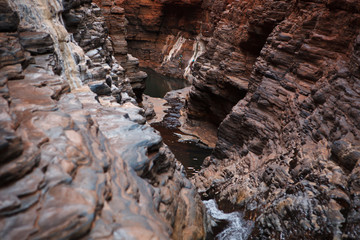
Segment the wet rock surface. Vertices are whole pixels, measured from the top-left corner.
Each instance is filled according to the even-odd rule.
[[[103,22],[98,14],[100,9],[89,1],[64,1],[64,9],[56,2],[28,1],[5,1],[6,6],[19,14],[20,24],[15,27],[21,31],[0,33],[1,48],[0,77],[0,239],[202,239],[205,235],[205,218],[203,206],[193,185],[185,176],[183,167],[174,157],[155,130],[146,123],[143,110],[137,106],[132,89],[120,64],[113,58]],[[107,87],[107,95],[92,92],[86,82]],[[60,12],[64,12],[64,21],[68,30],[73,33],[73,41],[63,25],[56,25]],[[52,11],[53,21],[42,21],[48,11]],[[48,8],[36,8],[31,3],[40,5],[49,3]],[[66,55],[66,46],[74,50],[71,55]],[[95,74],[96,68],[106,73],[104,76]],[[33,23],[29,29],[27,19]],[[95,27],[98,33],[92,35]]]

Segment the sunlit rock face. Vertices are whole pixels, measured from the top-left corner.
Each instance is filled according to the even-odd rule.
[[[127,27],[126,28],[127,32],[126,39],[129,52],[140,60],[142,66],[152,67],[167,75],[175,77],[187,78],[190,70],[190,64],[202,54],[203,43],[200,32],[201,26],[201,20],[204,16],[201,6],[201,1],[196,0],[194,1],[172,1],[150,0],[135,1],[125,0],[119,1],[97,0],[98,4],[103,10],[105,16],[106,16],[110,31],[110,35],[117,37],[120,26],[114,20],[118,14],[120,8],[126,16]],[[125,42],[124,38],[118,43]],[[118,52],[122,52],[121,48],[118,48]]]
[[[161,138],[146,122],[143,110],[136,105],[133,91],[124,69],[113,56],[112,46],[99,8],[90,1],[43,1],[39,0],[11,1],[0,0],[1,11],[5,13],[0,21],[0,210],[0,239],[200,239],[205,237],[205,221],[203,206],[193,186],[185,176],[183,167],[163,143]]]

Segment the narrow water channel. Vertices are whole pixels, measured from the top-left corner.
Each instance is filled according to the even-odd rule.
[[[180,110],[183,106],[183,104],[179,99],[171,98],[166,98],[170,107],[166,112],[165,118],[161,122],[152,124],[150,125],[159,131],[164,141],[169,147],[176,157],[184,166],[188,177],[192,176],[196,172],[200,169],[204,159],[211,154],[212,149],[191,139],[187,140],[182,140],[180,136],[185,134],[178,129],[180,125],[179,119],[180,115]],[[146,82],[146,89],[144,93],[152,97],[162,98],[170,91],[184,88],[188,86],[184,79],[169,78],[158,73],[151,69],[143,68],[142,71],[145,71],[148,75]]]
[[[243,215],[239,212],[225,213],[219,209],[214,199],[203,201],[203,202],[207,209],[207,211],[212,218],[211,222],[213,233],[208,236],[208,240],[212,239],[223,240],[246,240],[249,236],[253,227],[253,222],[244,220]]]
[[[205,158],[211,154],[212,149],[197,141],[189,135],[188,140],[184,140],[180,136],[185,134],[179,130],[180,124],[179,120],[180,114],[180,109],[184,106],[180,99],[165,94],[171,91],[187,87],[185,80],[179,79],[169,78],[155,72],[154,70],[145,68],[141,70],[147,72],[148,76],[145,93],[151,97],[164,98],[167,102],[170,108],[165,110],[166,114],[160,123],[159,121],[150,125],[159,131],[164,141],[169,147],[176,157],[184,166],[188,177],[190,177],[195,173],[200,170],[202,164]],[[218,209],[214,198],[203,202],[211,219],[212,233],[208,233],[207,240],[217,239],[218,240],[244,240],[248,238],[252,228],[252,222],[244,220],[242,214],[238,212],[226,213]]]

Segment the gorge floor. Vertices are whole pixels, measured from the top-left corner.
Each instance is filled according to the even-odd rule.
[[[176,157],[184,166],[188,177],[190,177],[201,168],[204,159],[211,154],[212,150],[213,149],[204,144],[194,137],[183,132],[179,128],[181,124],[179,120],[181,107],[183,109],[183,103],[178,99],[166,96],[166,94],[170,91],[186,88],[188,84],[182,79],[170,78],[162,75],[149,68],[142,69],[147,72],[148,76],[147,80],[145,93],[151,97],[156,98],[165,98],[169,107],[168,109],[164,110],[165,115],[161,122],[154,122],[150,125],[160,132],[164,142],[167,144]]]
[[[183,101],[178,97],[182,91],[186,91],[187,83],[182,79],[170,78],[160,74],[153,70],[148,68],[141,69],[148,74],[145,93],[154,98],[161,98],[167,101],[168,108],[164,110],[165,114],[162,120],[153,122],[151,126],[160,132],[164,142],[167,144],[176,157],[184,166],[188,177],[194,176],[201,168],[204,159],[210,155],[213,149],[205,144],[194,135],[188,135],[189,133],[185,133],[179,129],[181,125],[179,119],[181,115],[181,110],[184,106]],[[253,222],[244,220],[243,214],[237,211],[225,212],[220,209],[214,199],[206,199],[203,202],[210,217],[211,232],[207,234],[207,240],[215,239],[222,240],[244,240],[248,238],[253,226]]]

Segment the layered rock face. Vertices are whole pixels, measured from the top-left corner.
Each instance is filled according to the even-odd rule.
[[[136,1],[115,1],[99,0],[99,4],[102,8],[110,26],[110,32],[112,36],[116,36],[115,9],[123,8],[128,21],[127,30],[128,47],[130,52],[140,59],[141,63],[167,75],[186,78],[189,82],[193,82],[193,88],[190,95],[188,110],[189,119],[210,119],[216,126],[222,121],[236,103],[246,95],[248,86],[248,79],[252,70],[252,67],[272,29],[290,13],[286,10],[295,3],[291,1],[233,1],[215,0],[193,1],[154,1],[150,0]]]
[[[113,5],[122,6],[129,15],[129,28],[130,50],[144,62],[166,73],[175,75],[180,71],[170,69],[181,68],[179,58],[188,48],[181,36],[185,32],[195,39],[195,46],[201,46],[200,54],[187,64],[184,75],[194,83],[188,98],[187,112],[189,119],[205,119],[219,125],[218,142],[213,154],[204,164],[204,168],[193,180],[205,198],[214,197],[224,206],[245,210],[247,217],[255,221],[255,226],[251,239],[275,239],[358,239],[360,233],[358,188],[359,156],[359,101],[359,2],[347,0],[295,0],[273,1],[255,0],[245,1],[204,0],[194,5],[185,1],[144,1],[137,2],[111,1]],[[178,9],[172,15],[179,19],[178,26],[170,25],[175,21],[165,21],[167,12],[171,9]],[[163,36],[165,32],[172,32],[171,39],[177,40],[166,45]],[[182,9],[186,6],[192,17],[191,21],[185,18]],[[189,26],[180,28],[182,21]],[[168,60],[174,64],[163,64]]]
[[[183,166],[177,162],[173,155],[162,142],[161,138],[145,121],[144,110],[136,106],[132,91],[123,68],[112,55],[112,46],[99,8],[88,0],[80,1],[63,1],[18,0],[12,1],[0,0],[1,11],[5,13],[0,20],[0,112],[0,239],[202,239],[205,235],[203,207],[193,185],[185,177]]]
[[[199,61],[194,72],[195,79],[189,105],[190,113],[196,117],[206,108],[216,113],[222,111],[213,101],[208,92],[220,93],[225,90],[230,91],[231,87],[224,87],[226,83],[248,85],[247,95],[235,105],[220,125],[218,132],[218,142],[213,154],[204,164],[204,168],[194,181],[205,197],[214,197],[225,206],[232,205],[234,209],[244,210],[247,217],[256,221],[251,239],[358,239],[360,235],[359,202],[360,141],[359,42],[360,4],[356,1],[324,1],[301,0],[295,1],[233,1],[226,6],[219,23],[214,32],[214,38],[207,46],[208,51]],[[230,36],[225,34],[215,34],[227,30],[235,36],[238,30],[247,37],[238,39],[237,44],[224,47],[224,41],[215,41],[220,37]],[[248,55],[240,55],[240,61],[232,65],[224,64],[232,55],[231,47],[240,47],[240,53],[248,51]],[[229,66],[240,69],[236,74],[231,74],[228,80],[224,80],[218,72],[226,73]],[[229,18],[237,22],[244,30],[225,28]],[[217,63],[206,65],[212,59],[219,59]],[[217,114],[219,120],[226,114]],[[247,15],[246,20],[240,18]]]
[[[189,119],[205,119],[212,122],[217,125],[222,121],[240,99],[244,98],[248,90],[249,78],[252,71],[254,63],[273,28],[289,14],[288,10],[294,4],[290,1],[203,1],[203,8],[207,9],[207,22],[203,23],[204,27],[202,32],[203,38],[206,43],[205,53],[194,63],[192,74],[194,76],[192,88],[189,96],[188,115]]]
[[[120,6],[119,1],[115,2],[109,1],[104,1],[96,0],[95,3],[102,7],[102,11],[101,15],[104,15],[106,18],[109,31],[112,38],[113,51],[113,55],[124,68],[125,72],[131,83],[133,89],[138,99],[142,101],[142,94],[145,89],[145,80],[147,76],[145,72],[139,70],[139,60],[132,55],[128,53],[128,42],[126,41],[126,37],[127,33],[125,28],[128,23],[125,17],[125,13],[124,9]]]
[[[189,73],[191,63],[199,57],[203,52],[204,48],[204,44],[200,34],[201,20],[203,17],[203,11],[200,0],[169,0],[165,1],[159,0],[143,0],[139,1],[123,0],[120,1],[98,0],[99,5],[103,10],[110,27],[110,34],[115,40],[117,33],[117,24],[113,21],[117,14],[114,12],[121,8],[125,14],[128,22],[126,39],[128,44],[129,52],[139,59],[143,67],[151,67],[167,75],[175,77],[183,77]],[[119,43],[125,43],[124,38]]]

